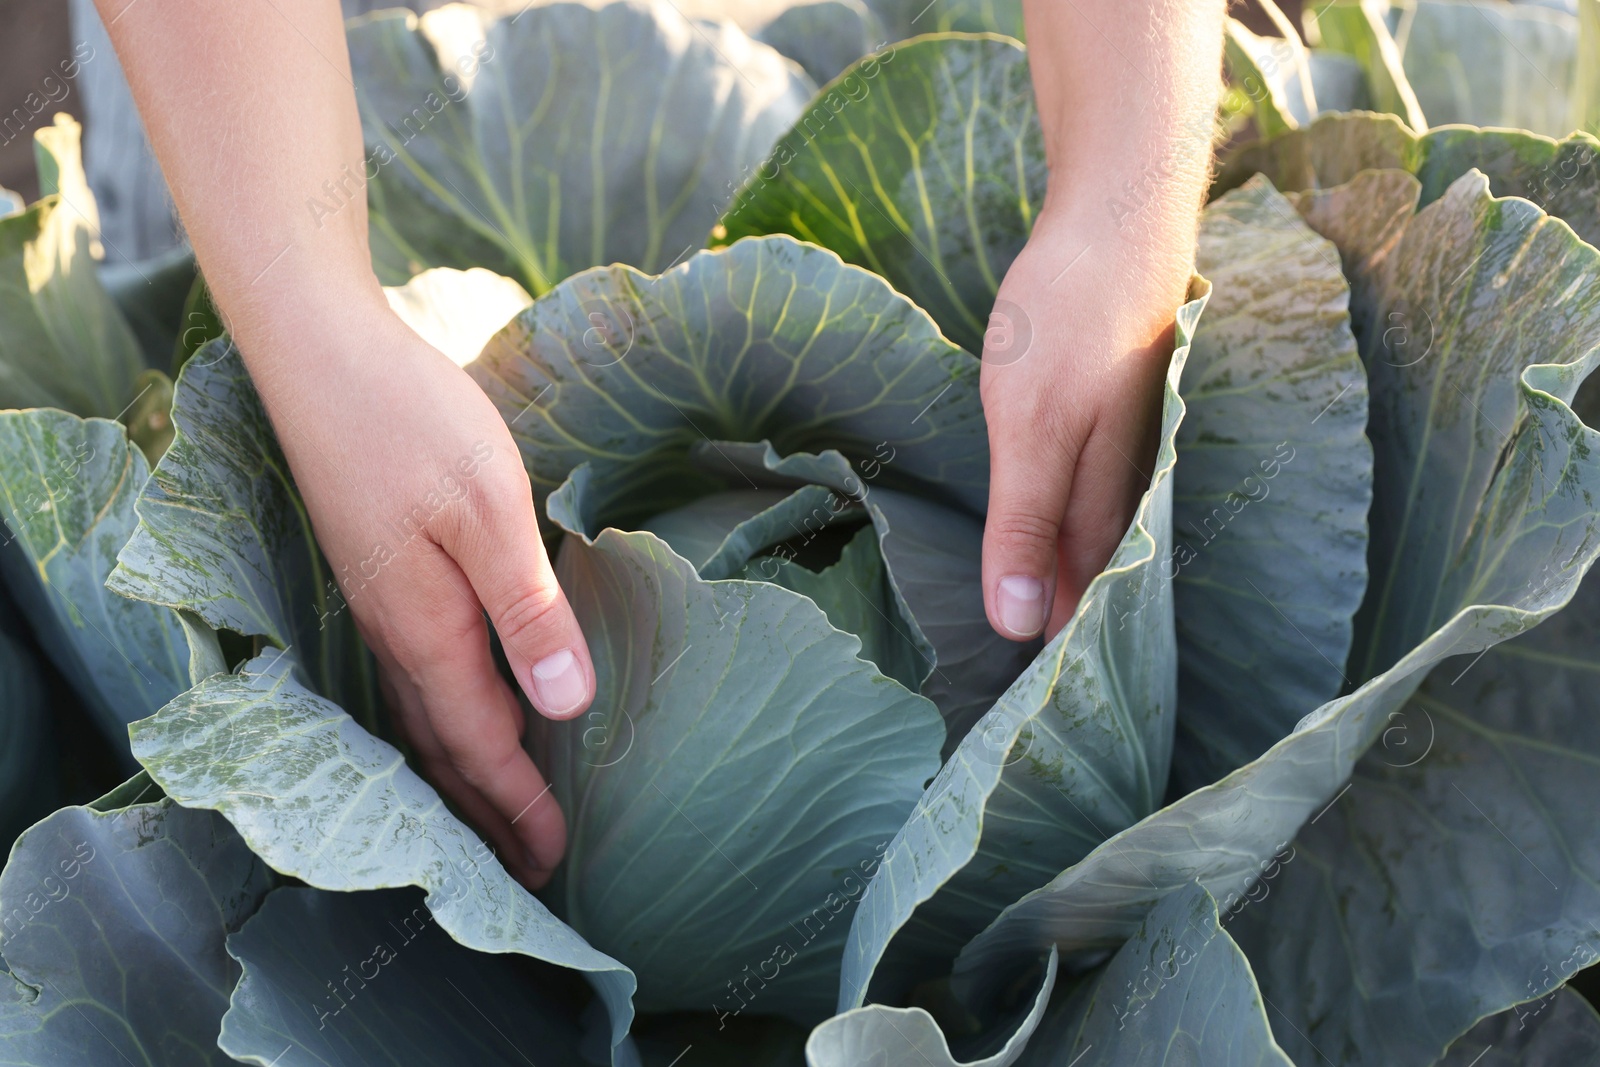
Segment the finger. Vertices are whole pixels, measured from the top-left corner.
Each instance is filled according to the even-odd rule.
[[[425,777],[457,806],[471,825],[492,840],[500,862],[517,880],[531,890],[542,888],[549,880],[552,870],[539,867],[530,861],[527,848],[519,838],[510,821],[455,770],[431,726],[417,690],[400,671],[381,667],[379,676],[380,688]]]
[[[565,849],[565,829],[558,804],[522,744],[508,689],[495,669],[486,624],[464,576],[442,552],[430,545],[425,550],[435,558],[422,560],[407,573],[399,613],[391,612],[391,630],[382,640],[417,691],[424,715],[452,769],[510,823],[532,866],[543,871],[553,870]]]
[[[440,531],[440,544],[456,562],[487,611],[498,634],[512,673],[534,707],[548,718],[569,719],[587,710],[595,691],[593,667],[581,629],[555,577],[538,532],[531,491],[519,466],[513,475],[500,474],[480,489],[479,506],[465,510],[459,522]]]
[[[1081,438],[1075,418],[1061,418],[1042,405],[1022,418],[1007,418],[990,412],[991,463],[990,494],[983,549],[983,574],[988,619],[998,633],[1014,640],[1028,640],[1041,634],[1051,616],[1056,583],[1060,531],[1071,491]]]

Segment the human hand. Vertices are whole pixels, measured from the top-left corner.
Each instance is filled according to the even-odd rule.
[[[466,374],[404,325],[377,296],[364,292],[350,300],[330,301],[328,313],[301,314],[299,324],[280,324],[240,345],[274,424],[315,529],[357,626],[378,660],[384,696],[426,774],[495,843],[506,868],[531,889],[544,884],[566,848],[561,809],[521,743],[525,722],[518,700],[496,669],[482,612],[487,609],[514,676],[536,709],[555,720],[583,713],[596,690],[592,664],[577,621],[556,582],[537,530],[530,484],[509,431],[492,403]],[[298,346],[293,359],[273,358],[285,346]],[[326,341],[330,321],[339,322],[336,344]]]
[[[1161,412],[1162,385],[1172,350],[1174,313],[1185,298],[1194,260],[1192,235],[1163,239],[1145,231],[1123,234],[1103,212],[1101,199],[1063,206],[1048,202],[1028,242],[1003,279],[986,339],[980,382],[991,444],[991,488],[984,544],[983,574],[989,622],[1001,635],[1022,641],[1042,633],[1051,638],[1069,621],[1085,589],[1113,555],[1151,478]]]

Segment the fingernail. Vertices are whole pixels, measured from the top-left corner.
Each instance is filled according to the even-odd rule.
[[[1045,590],[1042,582],[1029,576],[1013,575],[999,580],[997,591],[997,612],[1001,626],[1013,636],[1020,638],[1031,638],[1041,633],[1045,625]]]
[[[530,671],[534,702],[541,712],[553,716],[562,716],[577,709],[589,697],[587,679],[574,653],[569,649],[563,649],[534,664]]]

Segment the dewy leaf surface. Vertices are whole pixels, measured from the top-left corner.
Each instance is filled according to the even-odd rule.
[[[504,1067],[526,1067],[527,1063],[582,1064],[583,988],[563,987],[558,970],[517,955],[476,953],[446,936],[416,892],[395,890],[357,894],[287,887],[273,892],[241,930],[228,938],[227,950],[244,968],[223,1021],[219,1045],[241,1062],[278,1067],[361,1067],[367,1065],[423,1067],[451,1063]]]
[[[43,187],[48,195],[19,214],[0,217],[0,409],[53,406],[84,416],[114,417],[133,398],[133,381],[144,366],[135,337],[98,279],[90,245],[98,243],[98,215],[83,174],[78,147],[79,125],[63,114],[54,126],[37,133]]]
[[[969,351],[979,353],[1000,281],[1023,246],[1044,197],[1046,166],[1025,51],[1013,41],[995,36],[944,35],[917,40],[863,60],[846,73],[778,144],[769,160],[749,179],[722,220],[719,240],[731,241],[750,234],[787,233],[831,249],[847,260],[876,272],[932,315],[946,335]]]
[[[0,412],[0,511],[4,540],[0,545],[0,572],[53,662],[93,712],[96,722],[122,753],[126,724],[149,714],[187,687],[187,648],[176,615],[167,608],[129,600],[104,588],[118,552],[136,526],[135,501],[149,474],[144,456],[129,442],[122,424],[105,419],[80,419],[57,409]]]
[[[860,639],[837,629],[811,600],[767,582],[705,581],[653,534],[607,529],[594,539],[567,537],[556,566],[564,588],[584,591],[572,601],[594,658],[599,688],[591,714],[569,723],[541,723],[543,763],[571,826],[560,900],[572,926],[639,973],[639,1004],[646,1009],[782,1014],[810,1024],[829,1015],[837,993],[839,957],[853,907],[891,838],[936,770],[944,729],[935,707],[858,658]]]
[[[1107,964],[1061,994],[1034,1035],[1018,1067],[1069,1067],[1088,1062],[1107,1067],[1185,1067],[1192,1064],[1237,1067],[1291,1067],[1291,1060],[1273,1039],[1265,1005],[1247,959],[1219,922],[1217,904],[1204,889],[1193,883],[1163,899]]]
[[[224,937],[254,911],[270,884],[270,874],[221,817],[160,801],[101,813],[81,806],[60,810],[22,835],[0,879],[0,949],[11,975],[0,968],[0,1063],[13,1067],[80,1067],[106,1065],[141,1067],[217,1067],[234,1062],[215,1046],[219,1025],[239,970],[224,950]]]
[[[892,939],[904,929],[905,952],[947,963],[963,942],[1012,901],[1158,807],[1166,783],[1177,678],[1155,665],[1176,663],[1167,560],[1171,543],[1171,496],[1174,438],[1185,408],[1176,388],[1204,295],[1179,311],[1175,352],[1167,379],[1161,439],[1154,480],[1109,566],[1089,587],[1069,624],[962,740],[892,844],[852,923],[839,996],[840,1011],[861,1005]],[[905,992],[883,988],[887,997]]]
[[[292,652],[272,650],[242,666],[237,673],[213,675],[131,730],[135,755],[169,796],[186,807],[217,810],[233,824],[253,852],[274,868],[316,888],[344,892],[414,886],[427,891],[426,906],[441,928],[462,945],[482,952],[517,953],[583,973],[608,1005],[612,1046],[623,1040],[632,1017],[633,976],[621,965],[593,948],[508,875],[489,850],[391,746],[369,734],[336,705],[306,689]]]
[[[1382,602],[1387,588],[1404,590],[1368,621],[1358,620],[1350,674],[1360,687],[1316,710],[1263,756],[1112,838],[1083,861],[1012,906],[964,951],[956,976],[968,988],[993,981],[995,969],[1056,944],[1069,961],[1090,960],[1128,937],[1152,904],[1194,878],[1220,897],[1244,889],[1265,861],[1336,795],[1358,760],[1433,667],[1449,656],[1480,651],[1531,627],[1563,605],[1600,549],[1600,451],[1567,403],[1597,358],[1591,341],[1600,334],[1600,254],[1526,202],[1491,199],[1482,176],[1470,176],[1398,229],[1385,200],[1415,203],[1415,182],[1406,175],[1379,173],[1327,193],[1307,194],[1298,206],[1315,228],[1339,219],[1345,227],[1336,235],[1352,285],[1352,320],[1372,384],[1371,436],[1376,459],[1369,604]],[[1430,356],[1404,368],[1384,364],[1383,329],[1396,313],[1412,324],[1432,319],[1439,329]]]
[[[496,20],[466,5],[417,17],[405,12],[383,12],[352,22],[348,35],[368,154],[364,171],[316,202],[331,216],[366,183],[375,267],[384,282],[396,285],[429,266],[486,267],[517,279],[537,297],[570,273],[616,261],[658,272],[701,247],[731,188],[761,161],[813,93],[812,84],[777,53],[726,23],[691,23],[666,3],[588,5],[569,3],[530,6]]]
[[[1494,195],[1524,197],[1565,222],[1589,244],[1600,246],[1600,141],[1581,131],[1558,140],[1525,131],[1453,126],[1440,127],[1418,137],[1391,116],[1367,114],[1332,114],[1321,116],[1308,127],[1244,146],[1225,158],[1213,188],[1214,195],[1240,185],[1253,173],[1262,172],[1283,192],[1332,187],[1350,181],[1360,170],[1399,168],[1415,174],[1422,183],[1421,206],[1438,199],[1454,181],[1475,167],[1487,176]]]
[[[539,506],[583,462],[595,470],[597,494],[590,504],[601,523],[637,522],[729,486],[692,460],[690,448],[700,441],[770,441],[779,454],[834,449],[854,463],[879,462],[884,486],[918,489],[979,516],[987,506],[987,432],[976,387],[980,363],[942,338],[932,320],[880,278],[844,263],[827,251],[779,236],[743,241],[725,250],[701,254],[655,278],[621,265],[585,272],[540,300],[492,341],[469,370],[500,410],[520,445]]]
[[[1575,16],[1540,6],[1434,0],[1413,0],[1396,33],[1403,39],[1403,68],[1431,125],[1456,123],[1523,129],[1539,134],[1561,136],[1570,131],[1570,98],[1576,79],[1578,27]]]
[[[1202,216],[1197,268],[1215,287],[1185,365],[1182,387],[1187,413],[1178,431],[1173,510],[1174,536],[1172,564],[1179,664],[1178,728],[1171,795],[1183,795],[1253,759],[1285,735],[1303,715],[1339,694],[1351,641],[1351,623],[1366,583],[1367,512],[1371,502],[1372,451],[1366,437],[1367,381],[1348,319],[1349,294],[1335,246],[1309,228],[1266,180],[1259,178],[1211,203]]]
[[[280,649],[295,649],[294,662],[314,691],[355,710],[369,725],[375,722],[377,700],[371,660],[355,629],[347,606],[318,547],[286,461],[237,350],[225,340],[212,341],[185,364],[176,387],[173,419],[176,435],[165,456],[146,483],[135,507],[140,523],[121,550],[106,586],[117,594],[197,614],[212,627],[263,639]]]
[[[1600,668],[1593,651],[1600,626],[1600,577],[1591,573],[1568,606],[1536,629],[1474,657],[1451,659],[1435,669],[1409,704],[1390,719],[1381,742],[1358,765],[1347,792],[1294,841],[1295,860],[1283,866],[1260,902],[1245,906],[1231,929],[1250,956],[1264,991],[1285,1015],[1274,1020],[1284,1046],[1308,1063],[1319,1053],[1349,1065],[1422,1065],[1434,1062],[1451,1042],[1484,1016],[1510,1009],[1528,1026],[1552,1007],[1548,997],[1575,972],[1600,958],[1600,833],[1591,814],[1600,806]]]

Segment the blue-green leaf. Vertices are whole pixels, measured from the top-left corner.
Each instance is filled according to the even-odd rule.
[[[1482,175],[1469,175],[1414,217],[1417,183],[1404,173],[1370,173],[1337,190],[1305,194],[1297,206],[1312,225],[1339,245],[1352,286],[1352,321],[1371,382],[1375,479],[1368,605],[1358,617],[1350,674],[1357,689],[1317,709],[1263,756],[1112,838],[1083,861],[1015,904],[963,952],[958,979],[992,984],[996,968],[1013,958],[1018,966],[1052,943],[1072,962],[1093,958],[1128,937],[1152,904],[1194,878],[1222,899],[1243,890],[1273,853],[1337,794],[1358,760],[1433,667],[1452,655],[1478,652],[1529,628],[1562,606],[1600,550],[1600,445],[1567,404],[1600,355],[1600,253],[1524,201],[1492,199]],[[1439,331],[1430,355],[1400,368],[1384,361],[1383,333],[1393,314],[1414,325],[1431,319]]]
[[[13,1067],[216,1067],[233,1062],[215,1045],[220,1022],[239,969],[224,951],[224,937],[254,911],[270,884],[270,874],[220,816],[186,810],[164,800],[102,812],[83,807],[62,809],[21,836],[0,879],[0,948],[10,975],[0,968],[0,1063]]]
[[[1185,366],[1182,391],[1188,410],[1177,437],[1172,566],[1179,658],[1178,736],[1174,754],[1174,796],[1208,784],[1270,748],[1307,713],[1340,693],[1352,636],[1351,622],[1366,584],[1367,513],[1372,492],[1372,450],[1366,438],[1367,380],[1349,324],[1349,292],[1334,245],[1311,230],[1263,178],[1215,200],[1203,214],[1197,267],[1215,286]]]
[[[185,364],[176,387],[173,421],[176,435],[163,460],[145,483],[135,507],[140,522],[120,552],[105,586],[123,596],[194,613],[212,627],[263,639],[280,649],[298,649],[293,661],[314,691],[352,709],[375,728],[377,699],[372,663],[318,546],[285,459],[237,350],[225,339],[209,343]]]
[[[584,973],[610,1010],[612,1044],[622,1041],[631,1020],[632,975],[623,966],[593,948],[508,875],[481,841],[447,809],[437,793],[408,767],[400,752],[368,733],[336,705],[305,688],[293,651],[273,650],[243,665],[237,673],[213,675],[131,730],[135,755],[170,797],[186,807],[217,810],[234,825],[251,849],[271,866],[314,887],[345,892],[415,886],[427,891],[427,906],[443,930],[464,946],[484,952],[517,953]]]
[[[601,524],[635,523],[730,486],[691,457],[691,447],[703,441],[771,442],[778,454],[835,449],[853,463],[882,465],[881,485],[919,490],[980,515],[987,504],[987,432],[977,391],[979,362],[942,338],[931,319],[876,275],[842,263],[836,255],[785,237],[769,237],[694,256],[681,268],[653,278],[625,266],[596,269],[570,279],[536,303],[495,338],[469,370],[497,404],[522,450],[539,505],[583,462],[594,470],[593,518]]]
[[[1264,991],[1285,1013],[1276,1021],[1282,1043],[1306,1061],[1320,1053],[1345,1064],[1426,1065],[1483,1016],[1511,1009],[1530,1020],[1550,1008],[1546,998],[1575,972],[1600,958],[1600,833],[1591,814],[1600,803],[1600,667],[1594,653],[1600,626],[1600,577],[1590,574],[1566,609],[1530,632],[1473,657],[1458,657],[1436,667],[1411,702],[1389,720],[1380,743],[1358,764],[1347,790],[1294,840],[1294,855],[1231,927],[1255,965]]]
[[[0,412],[0,512],[8,542],[0,547],[0,571],[51,659],[85,703],[118,751],[125,753],[126,724],[149,714],[188,686],[187,649],[176,615],[167,608],[125,599],[104,588],[119,551],[136,526],[135,501],[149,474],[145,458],[128,440],[122,424],[105,419],[84,420],[56,409]]]
[[[882,43],[883,29],[861,0],[803,0],[787,7],[755,34],[756,38],[797,62],[817,85],[826,85],[857,60]]]
[[[228,938],[227,950],[244,968],[223,1022],[219,1045],[240,1062],[277,1067],[427,1067],[448,1063],[516,1067],[532,1063],[583,1063],[585,988],[562,982],[562,971],[517,955],[474,952],[445,935],[418,893],[398,890],[355,894],[286,887],[272,893],[241,930]],[[631,1062],[627,1052],[617,1062]]]
[[[600,685],[591,714],[570,723],[541,723],[543,766],[572,825],[559,899],[571,924],[599,947],[629,964],[640,977],[639,1003],[649,1010],[710,1010],[732,1018],[749,1011],[813,1022],[828,1015],[837,994],[839,953],[855,902],[877,867],[889,840],[936,769],[944,730],[935,707],[858,658],[860,639],[836,629],[816,603],[767,582],[701,580],[687,562],[650,533],[606,530],[591,542],[577,535],[565,539],[556,568],[590,644]]]
[[[924,34],[951,31],[1006,34],[1020,40],[1024,37],[1023,13],[1021,0],[866,0],[868,6],[877,16],[893,41]]]
[[[337,212],[366,185],[375,265],[385,283],[398,284],[429,266],[485,267],[515,278],[537,296],[571,273],[613,261],[661,271],[703,245],[729,187],[760,160],[800,112],[815,87],[776,52],[726,23],[690,23],[670,4],[547,4],[493,18],[470,6],[429,13],[381,12],[352,22],[347,36],[368,151],[365,172],[331,182],[307,207],[318,219]]]
[[[1165,786],[1173,727],[1176,651],[1171,619],[1171,582],[1165,566],[1171,543],[1171,494],[1175,435],[1185,409],[1176,386],[1204,299],[1203,295],[1178,311],[1176,347],[1167,382],[1155,477],[1110,564],[1087,589],[1072,620],[961,742],[895,839],[853,922],[840,991],[841,1011],[862,1004],[892,939],[903,930],[904,951],[946,961],[1006,905],[1159,806]],[[904,989],[880,988],[873,999],[903,995]],[[894,981],[912,977],[902,965]]]
[[[1191,1064],[1236,1067],[1291,1067],[1290,1059],[1273,1039],[1263,998],[1244,954],[1220,925],[1216,903],[1204,889],[1193,883],[1163,899],[1108,963],[1074,985],[1066,983],[1019,1063],[1020,1067],[1066,1067],[1089,1062],[1106,1067],[1180,1067]]]

